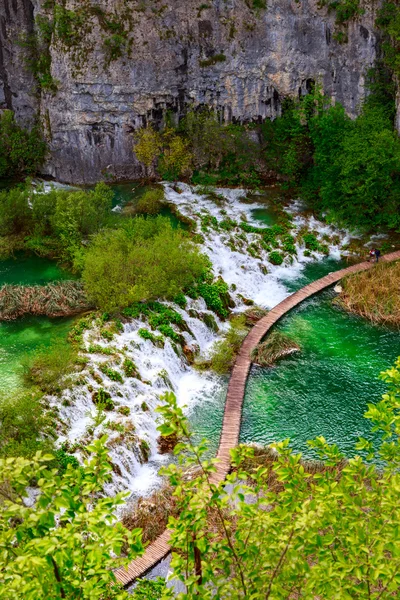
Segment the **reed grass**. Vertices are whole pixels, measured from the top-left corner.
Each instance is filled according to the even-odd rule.
[[[400,262],[390,264],[378,264],[372,269],[346,277],[342,282],[342,291],[339,297],[334,302],[349,312],[362,316],[373,323],[400,327]]]
[[[44,315],[49,317],[70,316],[88,310],[93,307],[85,295],[83,284],[79,281],[63,281],[41,286],[4,285],[0,290],[0,320],[13,320],[26,314],[39,315]]]
[[[284,357],[300,350],[300,346],[292,339],[287,335],[278,331],[273,331],[267,338],[266,340],[262,342],[252,351],[251,356],[252,361],[257,364],[264,367],[271,366],[278,360]]]

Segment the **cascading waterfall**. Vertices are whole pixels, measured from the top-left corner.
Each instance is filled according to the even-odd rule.
[[[80,377],[81,383],[64,392],[61,399],[51,398],[51,404],[59,409],[59,444],[68,442],[70,450],[83,458],[85,446],[95,437],[107,434],[114,474],[106,491],[110,494],[127,489],[136,495],[143,495],[157,485],[159,466],[169,458],[158,453],[157,444],[158,435],[155,410],[163,393],[169,390],[174,391],[181,405],[191,406],[220,392],[225,381],[210,372],[200,372],[190,365],[183,351],[167,338],[163,347],[159,347],[150,340],[143,339],[137,332],[146,325],[142,319],[134,319],[123,325],[123,330],[108,341],[101,337],[101,324],[94,322],[84,335],[86,349],[95,344],[112,353],[113,369],[123,377],[123,381],[113,381],[99,369],[103,363],[110,362],[110,356],[97,352],[88,352],[88,363]],[[244,222],[257,227],[264,226],[256,217],[257,211],[266,207],[259,202],[240,201],[247,195],[245,190],[219,189],[218,203],[208,196],[197,193],[193,187],[181,183],[178,188],[166,183],[165,194],[167,202],[175,207],[180,214],[196,222],[197,232],[203,236],[202,250],[210,258],[215,276],[221,276],[229,286],[230,293],[235,303],[235,312],[244,311],[250,301],[263,308],[271,308],[289,295],[284,281],[296,279],[309,261],[322,260],[324,255],[315,251],[311,257],[301,240],[296,241],[296,255],[277,267],[268,261],[268,251],[260,247],[251,253],[245,250],[257,241],[257,233],[239,230],[241,247],[236,250],[232,243],[232,233],[218,227],[218,222],[229,219],[238,223]],[[196,300],[188,298],[185,309],[170,303],[164,303],[180,313],[187,325],[187,331],[182,332],[187,347],[204,355],[228,325],[208,310],[202,297]],[[293,217],[292,236],[307,229],[313,232],[318,240],[328,244],[330,257],[339,258],[343,247],[349,240],[348,234],[325,225],[310,217],[299,214],[300,206],[294,202],[286,209]],[[93,394],[100,386],[109,393],[114,409],[100,414],[93,401]],[[126,377],[121,366],[124,359],[133,361],[141,378]],[[204,323],[204,315],[212,315],[218,327],[218,333]],[[204,226],[204,216],[214,224],[208,228]]]

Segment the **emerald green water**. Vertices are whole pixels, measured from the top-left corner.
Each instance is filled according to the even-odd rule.
[[[355,316],[350,316],[332,305],[333,292],[329,291],[307,301],[284,318],[276,328],[290,335],[302,348],[301,352],[288,357],[270,369],[253,366],[248,382],[243,410],[241,441],[266,444],[288,438],[292,439],[292,447],[312,457],[306,441],[322,434],[330,443],[336,443],[348,456],[354,452],[354,444],[360,435],[372,439],[370,424],[363,416],[369,402],[376,402],[385,390],[385,386],[378,378],[379,372],[390,367],[400,352],[400,337],[399,332],[374,326]]]
[[[11,393],[23,385],[21,364],[24,356],[33,355],[43,348],[48,348],[51,344],[60,340],[65,340],[72,321],[70,318],[50,319],[43,317],[27,317],[10,322],[0,322],[0,380],[2,393]],[[61,269],[52,261],[32,255],[21,254],[17,255],[15,259],[0,261],[0,287],[5,284],[42,285],[52,281],[71,278],[71,274]]]
[[[0,286],[5,284],[22,285],[43,285],[49,282],[58,280],[69,279],[73,277],[68,271],[62,269],[53,261],[33,255],[22,253],[17,253],[14,258],[10,258],[6,260],[0,261]]]

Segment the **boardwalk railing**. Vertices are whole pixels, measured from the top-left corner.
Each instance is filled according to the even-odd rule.
[[[285,299],[275,307],[253,327],[243,342],[233,368],[228,387],[219,447],[217,455],[218,460],[217,469],[212,478],[212,483],[218,483],[224,480],[230,469],[230,450],[238,444],[240,432],[243,401],[244,400],[246,384],[252,362],[250,357],[253,350],[273,326],[288,312],[306,299],[336,283],[344,277],[374,267],[373,263],[363,262],[329,274],[304,287]],[[118,569],[115,573],[117,578],[123,585],[127,585],[137,578],[142,576],[167,556],[170,550],[169,543],[170,534],[167,530],[148,546],[143,556],[131,562],[127,568]],[[382,257],[382,262],[389,262],[400,260],[400,250]]]

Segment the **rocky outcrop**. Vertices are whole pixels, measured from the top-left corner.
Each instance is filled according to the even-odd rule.
[[[355,115],[365,93],[364,80],[366,70],[373,65],[377,50],[377,33],[374,27],[375,13],[367,4],[365,14],[346,25],[347,42],[339,43],[335,37],[335,16],[318,7],[317,0],[268,0],[266,9],[252,7],[254,0],[209,0],[207,4],[194,0],[147,0],[114,0],[91,2],[87,0],[67,0],[66,7],[80,15],[84,6],[89,7],[84,19],[72,23],[76,44],[58,38],[54,33],[50,48],[52,78],[57,81],[57,93],[41,91],[40,112],[47,134],[51,152],[44,172],[60,180],[79,183],[91,183],[105,176],[121,179],[141,177],[142,170],[133,153],[132,131],[149,121],[162,122],[167,110],[177,117],[188,104],[213,106],[220,111],[225,120],[245,121],[272,118],[280,114],[283,97],[303,95],[314,81],[320,81],[325,93],[344,105],[349,114]],[[20,49],[10,50],[10,39],[15,33],[15,24],[32,27],[32,0],[3,0],[5,7],[0,8],[1,24],[0,76],[3,83],[3,103],[15,109],[19,119],[29,119],[36,105],[31,78],[22,64]],[[44,0],[34,0],[36,16],[46,12]]]
[[[34,6],[31,0],[1,0],[0,5],[0,110],[6,108],[13,110],[19,122],[28,126],[34,121],[39,105],[35,79],[27,67],[27,54],[21,43],[23,37],[31,35],[34,30]]]

